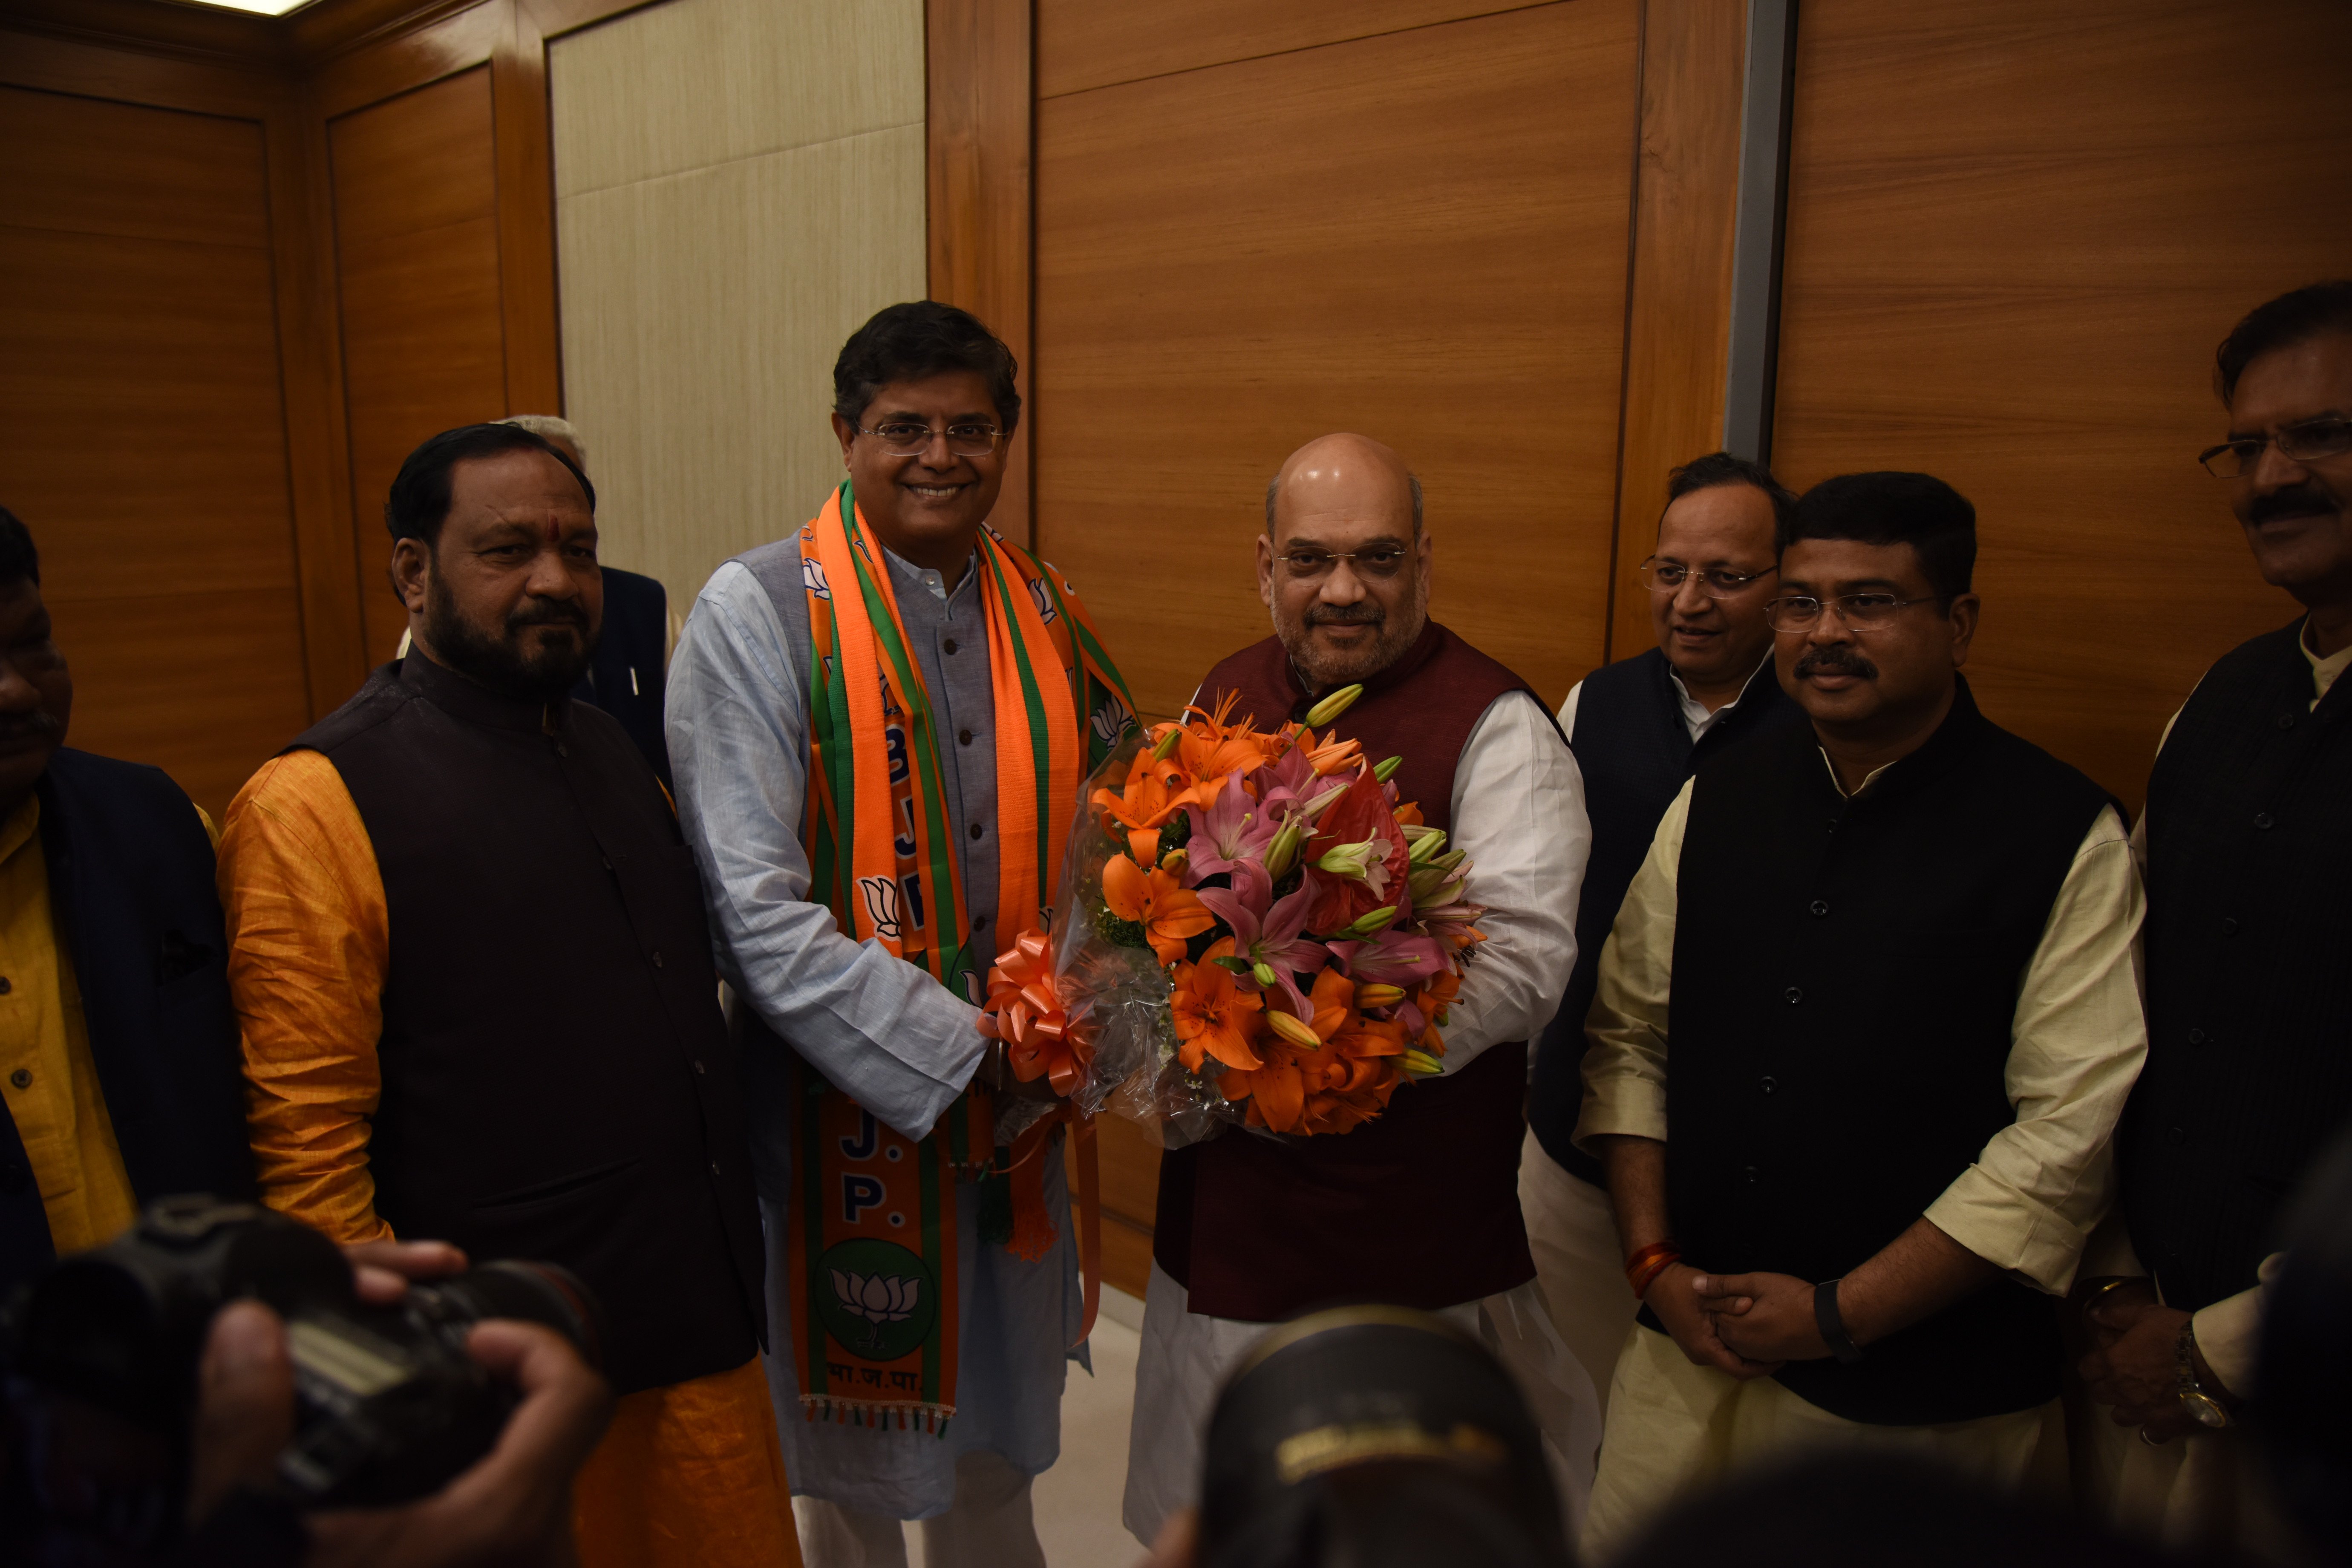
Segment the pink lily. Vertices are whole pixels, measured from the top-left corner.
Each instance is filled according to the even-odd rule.
[[[1325,945],[1305,939],[1301,932],[1318,891],[1310,874],[1293,893],[1266,906],[1263,868],[1244,861],[1234,889],[1201,889],[1197,894],[1203,905],[1233,931],[1235,958],[1263,968],[1257,978],[1263,983],[1265,971],[1271,971],[1276,984],[1298,1016],[1312,1016],[1305,995],[1297,985],[1293,972],[1315,973],[1323,967],[1328,955]]]
[[[1209,807],[1188,807],[1192,833],[1185,847],[1189,857],[1184,885],[1195,888],[1207,877],[1234,873],[1237,865],[1261,863],[1266,847],[1281,826],[1280,810],[1269,811],[1241,787],[1223,789]]]
[[[1448,964],[1448,950],[1431,936],[1408,934],[1391,928],[1368,942],[1341,941],[1329,943],[1328,951],[1351,978],[1360,983],[1392,984],[1409,991],[1423,980],[1444,971]]]

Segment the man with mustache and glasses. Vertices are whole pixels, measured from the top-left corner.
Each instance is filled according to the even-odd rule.
[[[1704,764],[1670,805],[1621,910],[1601,963],[1577,1140],[1602,1158],[1641,1315],[1618,1360],[1584,1546],[1602,1557],[1685,1488],[1742,1463],[1817,1443],[1882,1444],[1936,1453],[1991,1480],[2019,1482],[2056,1429],[2062,1351],[2050,1300],[2071,1286],[2085,1240],[2110,1204],[2111,1133],[2146,1049],[2133,948],[2143,910],[2138,878],[2116,807],[2095,784],[1983,717],[1960,674],[1977,624],[1974,509],[1929,475],[1872,472],[1825,480],[1793,507],[1769,612],[1779,679],[1810,718]]]
[[[2200,455],[2225,489],[2263,578],[2305,608],[2292,624],[2245,643],[2208,669],[2162,740],[2136,837],[2147,864],[2148,1058],[2118,1139],[2122,1208],[2129,1239],[2103,1233],[2096,1276],[2077,1288],[2091,1350],[2082,1367],[2088,1391],[2113,1418],[2093,1423],[2103,1501],[2121,1518],[2201,1546],[2273,1546],[2282,1533],[2260,1492],[2244,1485],[2250,1464],[2236,1418],[2252,1387],[2263,1296],[2283,1205],[2352,1109],[2352,998],[2340,981],[2342,927],[2329,915],[2351,877],[2352,684],[2337,681],[2352,652],[2352,279],[2304,287],[2257,307],[2235,326],[2217,352],[2217,387],[2228,415],[2227,439]]]
[[[0,1298],[61,1255],[101,1245],[129,1226],[142,1203],[192,1189],[249,1195],[253,1165],[244,1142],[236,1041],[208,820],[161,770],[64,748],[75,689],[42,595],[38,552],[26,527],[0,507]]]
[[[763,1331],[761,1247],[731,1044],[721,1015],[698,878],[663,787],[616,720],[569,696],[594,649],[603,611],[593,488],[541,436],[506,425],[473,425],[430,437],[402,464],[386,504],[392,584],[408,611],[412,648],[257,773],[230,806],[221,848],[220,885],[233,944],[228,973],[243,1030],[250,1137],[264,1201],[349,1245],[391,1237],[447,1239],[478,1260],[538,1258],[575,1270],[604,1307],[603,1370],[620,1397],[610,1429],[578,1478],[574,1523],[581,1561],[590,1565],[798,1563],[783,1466],[758,1353]]]
[[[1667,805],[1698,766],[1766,729],[1804,721],[1803,712],[1783,694],[1771,658],[1773,636],[1764,611],[1776,587],[1780,533],[1794,497],[1760,464],[1717,451],[1672,470],[1654,553],[1641,564],[1656,646],[1594,672],[1570,690],[1558,718],[1576,756],[1593,837],[1577,912],[1577,962],[1564,997],[1537,1048],[1518,1189],[1530,1245],[1554,1323],[1605,1398],[1615,1359],[1638,1305],[1622,1287],[1621,1247],[1599,1163],[1571,1142],[1582,1095],[1584,1027],[1607,935]]]
[[[1516,1196],[1528,1047],[1556,1008],[1575,961],[1574,911],[1590,836],[1576,763],[1544,706],[1519,677],[1428,617],[1433,552],[1419,481],[1393,449],[1357,434],[1318,437],[1290,455],[1268,489],[1255,574],[1276,635],[1224,659],[1202,680],[1196,701],[1211,709],[1233,692],[1235,713],[1270,728],[1301,717],[1327,692],[1360,682],[1365,690],[1329,727],[1372,759],[1403,758],[1392,782],[1472,864],[1468,897],[1486,906],[1482,942],[1446,1016],[1443,1075],[1400,1089],[1381,1117],[1344,1133],[1281,1138],[1236,1131],[1163,1154],[1123,1519],[1147,1542],[1169,1516],[1196,1500],[1202,1438],[1220,1381],[1271,1323],[1334,1300],[1382,1300],[1444,1312],[1496,1346],[1534,1400],[1571,1514],[1590,1489],[1599,1395],[1549,1321]]]

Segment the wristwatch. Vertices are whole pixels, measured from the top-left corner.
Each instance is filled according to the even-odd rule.
[[[2205,1428],[2224,1431],[2235,1426],[2235,1420],[2221,1398],[2202,1387],[2195,1372],[2195,1339],[2192,1321],[2183,1324],[2176,1342],[2177,1385],[2178,1397],[2184,1411]]]

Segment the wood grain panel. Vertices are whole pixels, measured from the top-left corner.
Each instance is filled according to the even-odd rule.
[[[1105,1114],[1097,1119],[1098,1168],[1101,1183],[1105,1281],[1141,1300],[1146,1293],[1151,1263],[1151,1243],[1160,1151],[1157,1136],[1117,1114]],[[1076,1189],[1075,1158],[1068,1171]]]
[[[1436,549],[1435,614],[1556,700],[1602,655],[1614,498],[1635,92],[1636,10],[1631,0],[1578,0],[1050,100],[1039,105],[1035,439],[1039,544],[1084,594],[1145,710],[1173,712],[1215,658],[1266,632],[1249,563],[1266,479],[1294,447],[1323,431],[1354,428],[1393,444],[1423,477]]]
[[[1026,404],[1035,387],[1032,366],[1033,185],[1032,6],[1029,0],[936,0],[928,7],[928,297],[971,310],[1010,347],[1019,363],[1018,390]],[[991,525],[1024,543],[1034,543],[1030,420],[1017,426]]]
[[[0,87],[0,468],[7,504],[27,521],[44,552],[44,586],[78,680],[74,743],[165,767],[209,809],[219,811],[248,772],[305,725],[308,709],[279,381],[262,126],[254,122]]]
[[[2259,582],[2221,489],[2193,459],[2225,426],[2210,388],[2212,347],[2243,310],[2283,289],[2343,272],[2352,253],[2352,205],[2316,194],[2341,190],[2352,134],[2343,106],[2343,62],[2352,58],[2352,11],[2326,0],[2081,0],[2060,8],[2026,0],[1964,0],[1931,8],[1890,7],[1865,0],[1808,0],[1800,31],[1774,460],[1792,484],[1878,467],[1927,469],[1952,481],[1979,508],[1984,620],[1969,671],[1989,712],[2137,804],[2161,727],[2210,662],[2244,637],[2290,620],[2295,606]],[[2292,40],[2292,47],[2249,50],[2247,39]]]
[[[400,463],[417,443],[443,428],[508,414],[490,76],[484,65],[334,121],[330,127],[335,236],[355,532],[369,655],[376,661],[391,657],[406,620],[383,575],[390,545],[381,525],[383,501]]]
[[[1640,150],[1627,334],[1622,442],[1608,659],[1624,658],[1654,645],[1649,598],[1634,570],[1651,551],[1672,468],[1721,446],[1744,69],[1745,0],[1647,0],[1643,26]]]
[[[1262,0],[1169,0],[1147,8],[1100,4],[1100,0],[1036,0],[1039,50],[1036,65],[1040,98],[1520,8],[1539,0],[1360,0],[1353,4],[1265,5]]]

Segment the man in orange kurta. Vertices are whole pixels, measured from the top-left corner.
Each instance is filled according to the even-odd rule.
[[[413,650],[257,774],[229,807],[219,876],[232,943],[230,979],[243,1028],[250,1131],[264,1200],[349,1244],[399,1234],[452,1239],[476,1257],[540,1257],[573,1268],[604,1303],[605,1370],[622,1396],[611,1428],[576,1485],[576,1536],[584,1564],[798,1564],[788,1489],[756,1343],[761,1327],[760,1245],[733,1076],[694,873],[664,792],[613,720],[565,696],[593,645],[600,614],[593,489],[536,435],[484,425],[436,436],[409,458],[393,489],[394,579],[410,610]]]

